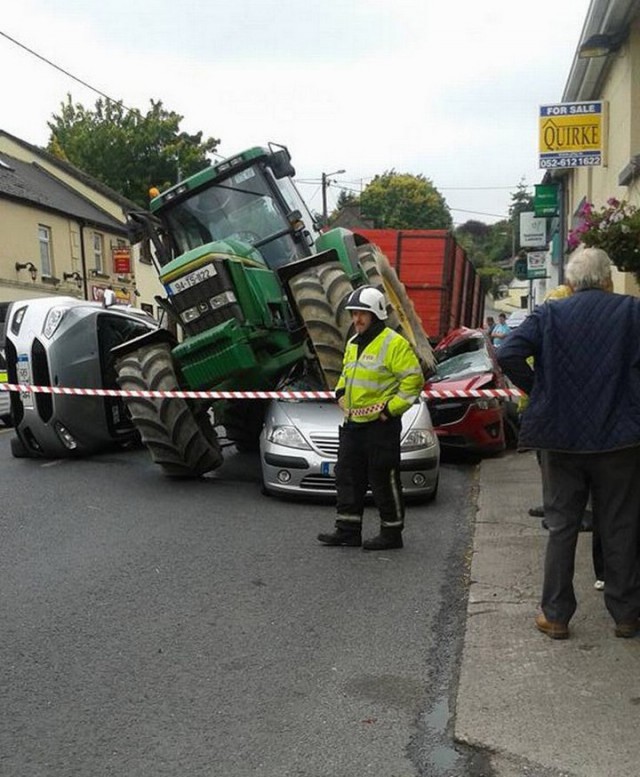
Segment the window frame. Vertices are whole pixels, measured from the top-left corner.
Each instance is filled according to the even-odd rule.
[[[92,231],[93,241],[93,251],[94,267],[97,274],[105,274],[104,265],[104,236],[101,232]]]
[[[38,235],[40,262],[40,269],[41,277],[53,277],[53,259],[52,236],[52,228],[43,224],[38,224]]]

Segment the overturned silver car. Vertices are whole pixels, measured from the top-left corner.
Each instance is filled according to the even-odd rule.
[[[8,310],[6,325],[6,351],[8,382],[12,384],[29,384],[56,387],[118,389],[112,348],[157,328],[157,323],[147,314],[133,308],[114,306],[104,309],[100,304],[69,297],[45,297],[14,302]],[[115,446],[128,444],[138,436],[120,397],[76,396],[25,391],[11,393],[11,420],[17,436],[11,440],[12,454],[17,457],[40,457],[53,458],[94,453]]]

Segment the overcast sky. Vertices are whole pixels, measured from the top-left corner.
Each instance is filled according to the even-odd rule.
[[[219,150],[225,157],[249,146],[275,141],[289,146],[300,181],[301,192],[316,211],[321,209],[320,173],[346,169],[336,182],[356,192],[376,174],[390,169],[428,176],[445,197],[456,224],[474,218],[490,223],[507,215],[511,195],[522,178],[530,187],[542,180],[537,157],[537,106],[560,101],[590,0],[360,0],[202,0],[179,3],[167,0],[3,0],[0,30],[109,96],[146,113],[153,97],[184,116],[182,129],[222,139]],[[92,107],[98,95],[0,36],[0,128],[34,144],[46,145],[49,133],[47,122],[70,92],[74,101]],[[333,185],[328,193],[331,206],[340,190]]]

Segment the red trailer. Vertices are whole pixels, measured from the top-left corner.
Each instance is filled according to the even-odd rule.
[[[479,277],[464,250],[448,230],[428,230],[358,229],[357,233],[379,247],[387,257],[405,286],[426,331],[432,342],[436,343],[451,330],[462,326],[477,328],[482,326],[484,310],[484,297]]]

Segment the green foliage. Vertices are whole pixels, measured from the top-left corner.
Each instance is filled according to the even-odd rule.
[[[509,209],[509,213],[511,221],[511,228],[515,237],[513,241],[513,255],[515,256],[520,247],[520,231],[519,227],[520,223],[520,213],[534,210],[534,195],[529,192],[525,183],[521,180],[518,185],[516,192],[511,194],[512,201]]]
[[[192,135],[180,131],[182,116],[164,108],[161,101],[151,101],[151,109],[144,115],[138,111],[128,111],[121,102],[98,99],[94,109],[88,109],[79,103],[73,105],[71,95],[67,95],[67,101],[62,103],[59,115],[55,114],[48,124],[51,134],[48,145],[49,152],[68,161],[144,208],[149,204],[148,190],[152,185],[162,189],[210,165],[207,154],[215,151],[219,141],[213,138],[203,139],[202,131]]]
[[[376,176],[364,190],[359,199],[363,217],[373,220],[377,228],[404,229],[449,229],[452,225],[451,214],[444,198],[433,185],[430,180],[421,175],[400,174],[392,170]]]
[[[512,265],[512,253],[513,241],[512,222],[508,220],[502,220],[490,225],[474,220],[470,220],[457,227],[454,233],[457,240],[465,249],[481,279],[483,289],[497,298],[500,294],[500,289],[513,279]]]
[[[357,205],[359,201],[357,195],[344,189],[341,189],[336,203],[336,211],[342,210],[346,207]]]
[[[534,195],[530,193],[526,184],[521,180],[518,185],[516,192],[511,193],[511,199],[512,201],[509,210],[509,218],[513,221],[516,215],[518,215],[524,211],[534,211]]]

